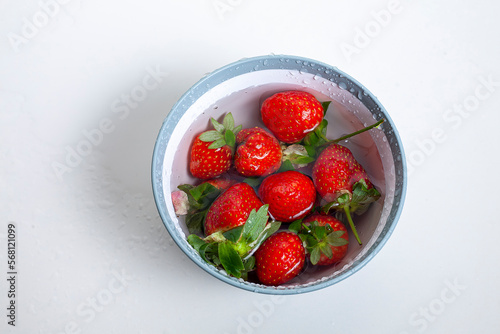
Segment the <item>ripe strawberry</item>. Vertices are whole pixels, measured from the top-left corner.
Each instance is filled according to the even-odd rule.
[[[347,252],[348,246],[348,235],[346,227],[338,220],[332,216],[320,214],[314,214],[303,220],[304,227],[300,238],[306,242],[306,248],[309,254],[312,265],[328,265],[336,263],[343,259]]]
[[[359,244],[361,244],[360,240],[351,217],[351,212],[361,214],[367,209],[371,202],[376,201],[380,196],[380,194],[370,181],[364,169],[355,159],[351,151],[347,148],[338,144],[332,143],[321,152],[313,166],[312,175],[313,181],[320,196],[329,203],[323,207],[323,211],[327,213],[330,209],[343,210],[346,214],[347,218],[355,236]]]
[[[303,267],[305,262],[305,250],[298,235],[294,233],[286,231],[282,231],[272,235],[265,241],[255,253],[256,269],[256,273],[259,280],[262,284],[275,286],[285,283],[289,281],[299,274]]]
[[[278,170],[281,164],[282,153],[280,144],[276,138],[268,132],[263,129],[258,127],[246,129],[239,132],[236,138],[237,148],[235,154],[235,159],[234,163],[236,169],[239,174],[247,177],[262,176],[266,176]]]
[[[264,203],[269,205],[269,214],[276,220],[284,222],[290,222],[304,217],[312,211],[316,198],[316,190],[313,183],[309,177],[297,171],[285,171],[266,177],[262,182],[258,190],[259,196]]]
[[[229,188],[218,197],[217,197],[208,210],[204,223],[205,236],[206,234],[208,236],[216,232],[224,232],[244,224],[250,214],[251,210],[260,208],[263,204],[252,187],[245,183],[237,183]]]
[[[210,179],[218,176],[229,170],[235,143],[235,135],[241,130],[241,126],[234,128],[234,120],[232,114],[229,113],[224,117],[223,124],[218,123],[215,119],[211,118],[211,122],[215,129],[204,132],[196,137],[193,143],[191,150],[189,167],[191,174],[195,177],[202,179]]]
[[[321,122],[324,116],[323,106],[312,94],[301,91],[286,91],[275,94],[264,101],[261,108],[261,113],[262,119],[265,125],[276,137],[279,140],[286,143],[296,143],[302,140],[307,134],[315,129]]]

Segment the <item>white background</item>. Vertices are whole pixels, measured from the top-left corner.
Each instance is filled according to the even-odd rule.
[[[499,140],[500,71],[498,34],[500,5],[496,1],[406,0],[335,1],[201,0],[191,1],[1,0],[0,7],[0,333],[290,333],[327,331],[331,333],[498,333],[500,329],[500,270],[498,264],[500,226],[496,215],[499,159],[495,147]],[[332,287],[302,295],[277,298],[236,289],[208,275],[187,258],[171,240],[158,215],[151,193],[150,168],[152,151],[160,125],[177,98],[206,73],[242,58],[273,53],[303,56],[331,64],[353,76],[377,96],[393,118],[405,146],[410,172],[405,208],[392,237],[378,255],[359,272]],[[8,326],[7,224],[16,224],[17,252],[16,327]],[[150,87],[141,101],[124,101],[146,81]],[[87,155],[69,158],[70,152],[78,148]],[[86,146],[89,135],[95,143]]]

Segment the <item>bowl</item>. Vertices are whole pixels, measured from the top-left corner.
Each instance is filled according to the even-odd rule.
[[[206,272],[233,286],[250,291],[267,294],[293,294],[313,291],[333,285],[348,277],[362,268],[380,251],[394,230],[402,210],[407,186],[407,174],[403,147],[395,126],[388,113],[375,96],[353,78],[334,67],[315,60],[294,56],[271,55],[242,59],[207,74],[186,92],[173,107],[164,120],[155,144],[152,162],[152,184],[154,197],[161,219],[174,241],[187,256]],[[350,243],[346,257],[339,263],[330,267],[309,266],[298,276],[284,285],[273,287],[232,277],[204,261],[186,240],[188,233],[183,217],[176,216],[170,195],[181,184],[193,184],[197,181],[190,175],[188,165],[189,149],[194,136],[210,127],[209,117],[220,119],[230,111],[238,124],[242,124],[244,128],[258,125],[262,126],[259,109],[263,100],[275,93],[292,89],[306,91],[313,94],[320,101],[332,101],[325,117],[329,122],[327,135],[331,138],[336,138],[374,123],[378,120],[385,119],[381,126],[340,143],[348,147],[367,172],[371,181],[381,193],[381,198],[370,206],[367,212],[354,218],[359,235],[363,242],[361,246],[354,241]]]

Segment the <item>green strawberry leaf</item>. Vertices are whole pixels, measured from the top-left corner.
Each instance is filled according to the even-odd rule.
[[[323,242],[319,244],[319,248],[321,253],[325,255],[330,259],[332,258],[333,254],[332,249],[328,243],[324,242]]]
[[[315,226],[312,232],[316,237],[318,240],[322,240],[326,237],[327,233],[326,228],[325,226]]]
[[[324,115],[326,115],[326,113],[330,104],[331,104],[331,101],[326,101],[321,103],[323,108]]]
[[[342,246],[348,244],[348,241],[345,239],[341,237],[345,232],[343,231],[334,231],[328,235],[326,239],[327,243],[332,246]]]
[[[321,251],[319,247],[315,247],[311,249],[310,254],[310,260],[313,265],[317,264],[319,262],[321,255]]]
[[[220,266],[221,262],[218,255],[219,251],[218,252],[219,244],[217,243],[206,243],[199,248],[199,253],[203,260],[215,266]]]
[[[198,235],[192,234],[187,237],[187,239],[188,243],[197,251],[199,252],[200,247],[206,244],[206,242],[201,238]]]
[[[289,160],[285,160],[281,165],[277,173],[279,173],[287,171],[293,171],[296,169],[293,166],[292,162]]]
[[[254,269],[256,261],[254,256],[250,256],[250,257],[246,259],[243,263],[244,263],[245,271],[250,271]]]
[[[224,125],[220,123],[213,118],[210,118],[211,122],[216,131],[222,134],[223,133],[225,129]]]
[[[190,234],[203,234],[203,223],[206,217],[208,210],[203,210],[201,211],[197,211],[192,213],[188,213],[186,216],[186,225]]]
[[[232,132],[233,132],[235,136],[241,131],[242,127],[242,125],[239,125],[233,129]]]
[[[216,140],[212,142],[212,144],[207,147],[210,149],[217,149],[222,147],[226,145],[226,142],[224,138],[222,138],[217,140]]]
[[[281,222],[277,221],[272,221],[266,225],[264,229],[254,241],[248,245],[251,249],[250,254],[255,250],[269,237],[273,234],[278,231],[281,225]]]
[[[240,256],[233,246],[229,241],[219,243],[218,250],[218,255],[221,263],[226,272],[231,275],[237,278],[240,278],[245,267],[242,260]]]
[[[264,178],[252,177],[250,177],[243,180],[243,181],[252,187],[256,188],[260,185]]]
[[[233,130],[235,124],[234,119],[231,113],[227,113],[229,114],[226,114],[223,120],[223,125],[226,130]]]
[[[294,164],[308,164],[316,160],[315,159],[315,158],[308,156],[307,156],[296,154],[295,153],[288,156],[288,161],[292,162]]]
[[[300,219],[296,220],[291,223],[290,223],[288,228],[290,231],[295,233],[298,234],[301,232],[302,228],[302,223],[303,219]]]
[[[247,243],[251,243],[257,239],[262,232],[263,232],[268,220],[268,210],[269,204],[264,204],[266,205],[261,206],[257,212],[254,208],[250,213],[244,225],[242,233],[242,237]]]
[[[200,140],[206,142],[211,142],[219,140],[224,139],[223,134],[219,132],[216,130],[209,130],[204,132],[199,136],[199,138]]]
[[[325,145],[331,141],[326,137],[326,133],[328,124],[328,121],[324,118],[315,130],[307,134],[305,138],[303,139],[303,143],[309,156],[314,161],[319,155],[324,148]]]
[[[224,138],[226,144],[231,147],[234,147],[236,143],[236,139],[235,135],[232,130],[227,129],[225,133]]]
[[[231,229],[223,233],[223,236],[228,240],[234,243],[237,243],[240,239],[241,238],[244,226],[245,225],[243,225]]]

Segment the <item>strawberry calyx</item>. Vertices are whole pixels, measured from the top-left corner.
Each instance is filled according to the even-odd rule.
[[[321,211],[327,214],[332,210],[344,212],[348,221],[350,227],[356,239],[360,245],[362,244],[353,221],[352,218],[352,214],[355,213],[359,215],[366,211],[371,203],[377,201],[381,195],[379,191],[374,187],[369,188],[365,180],[362,179],[353,184],[352,191],[346,190],[340,191],[336,199],[322,206]]]
[[[211,149],[215,149],[220,148],[226,145],[230,147],[232,152],[234,152],[236,141],[236,136],[242,128],[242,124],[235,127],[234,119],[231,113],[227,113],[224,117],[222,124],[217,121],[213,118],[211,118],[211,122],[215,130],[209,130],[202,133],[199,138],[201,141],[208,142],[212,142],[208,148]]]
[[[341,238],[346,231],[334,231],[332,227],[328,224],[321,226],[317,220],[304,224],[302,219],[294,221],[290,224],[289,229],[293,232],[297,233],[304,244],[305,249],[310,256],[310,260],[313,265],[316,265],[319,261],[322,254],[326,255],[330,260],[333,256],[333,254],[331,246],[336,247],[348,244],[348,240]]]
[[[244,224],[225,232],[216,232],[204,238],[199,237],[197,234],[190,234],[187,239],[189,243],[200,255],[206,262],[217,267],[222,267],[228,274],[237,278],[246,278],[248,273],[255,269],[255,259],[253,254],[264,241],[278,230],[281,224],[277,221],[268,222],[269,217],[268,212],[268,205],[263,205],[257,210],[253,209]]]
[[[213,202],[220,194],[223,191],[207,182],[205,182],[197,186],[186,184],[180,185],[177,187],[187,195],[188,203],[188,208],[186,216],[186,223],[189,233],[202,234],[203,232],[203,222],[210,206]]]
[[[382,119],[357,131],[348,134],[335,139],[330,139],[326,136],[326,132],[328,124],[328,120],[324,119],[322,121],[316,129],[306,135],[300,143],[282,147],[283,157],[283,161],[290,160],[296,168],[303,167],[310,163],[315,161],[321,152],[329,145],[333,143],[338,143],[345,140],[362,133],[368,131],[381,125],[386,120]]]

